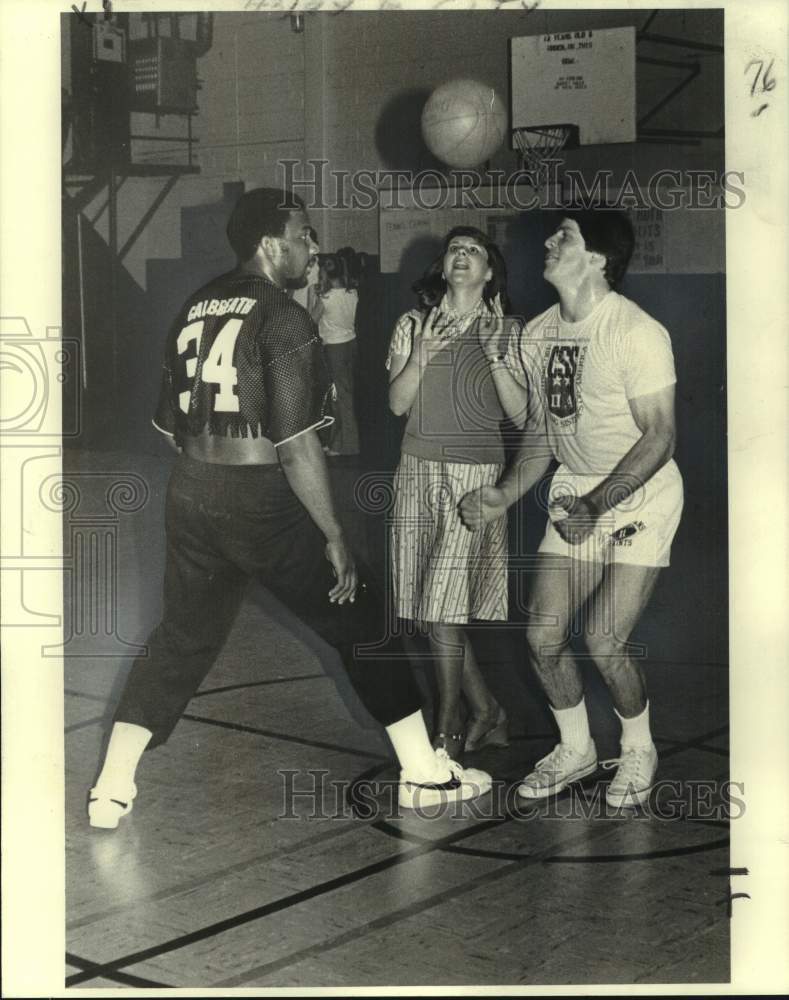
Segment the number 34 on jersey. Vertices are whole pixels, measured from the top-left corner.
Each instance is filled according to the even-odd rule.
[[[208,354],[203,362],[200,376],[203,382],[218,385],[218,391],[214,398],[214,411],[219,412],[239,412],[239,400],[234,388],[237,383],[237,369],[233,364],[236,341],[244,321],[244,318],[231,318],[224,323],[218,332]],[[185,360],[186,376],[191,379],[195,379],[197,375],[198,360],[205,321],[199,320],[189,324],[182,329],[176,341],[177,352],[181,357],[190,349],[190,345],[194,344],[194,353]],[[191,395],[191,389],[179,393],[179,404],[182,411],[188,413]]]

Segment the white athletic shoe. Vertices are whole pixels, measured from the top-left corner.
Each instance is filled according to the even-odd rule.
[[[492,778],[487,772],[472,768],[464,768],[450,758],[444,749],[436,749],[435,754],[435,770],[433,774],[400,773],[398,800],[402,807],[410,809],[429,808],[436,805],[472,799],[485,794],[491,788]]]
[[[132,785],[130,791],[122,793],[111,792],[95,787],[90,790],[88,802],[88,812],[89,822],[92,827],[106,829],[117,829],[120,819],[131,812],[134,798],[137,792],[136,786]]]
[[[658,756],[654,743],[644,747],[622,747],[621,757],[602,762],[602,768],[609,769],[617,765],[617,770],[606,792],[606,800],[609,805],[615,808],[640,805],[647,800],[653,785],[658,762]]]
[[[540,799],[560,792],[568,785],[593,773],[597,768],[597,754],[594,742],[590,739],[587,749],[582,753],[571,746],[560,742],[548,755],[537,762],[533,771],[525,776],[517,790],[519,796],[529,799]]]

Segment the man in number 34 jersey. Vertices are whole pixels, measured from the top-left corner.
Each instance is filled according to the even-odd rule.
[[[165,742],[215,661],[233,625],[250,577],[259,581],[338,651],[364,706],[386,730],[400,762],[399,803],[409,809],[476,797],[490,789],[491,779],[485,772],[462,768],[430,745],[421,711],[421,695],[397,640],[384,640],[385,607],[370,578],[359,572],[336,514],[318,430],[333,421],[326,408],[332,388],[317,331],[307,312],[285,294],[285,285],[303,278],[310,257],[317,252],[302,203],[293,196],[274,189],[256,189],[243,195],[232,212],[227,231],[239,268],[203,287],[185,302],[167,340],[161,395],[154,422],[179,452],[168,486],[166,506],[167,543],[163,618],[148,640],[147,655],[135,660],[115,713],[104,762],[87,804],[91,826],[113,829],[130,812],[136,795],[136,768],[145,750]]]

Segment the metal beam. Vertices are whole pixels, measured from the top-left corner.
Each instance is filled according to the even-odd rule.
[[[687,130],[665,129],[645,129],[638,132],[638,137],[651,138],[696,138],[700,139],[707,138],[724,138],[725,134],[725,130],[722,126],[719,130]]]
[[[641,31],[637,33],[637,42],[645,41],[685,48],[697,51],[703,51],[714,52],[724,54],[724,47],[718,44],[699,42]]]
[[[119,261],[123,260],[126,255],[145,228],[150,220],[178,180],[178,176],[170,176],[163,187],[145,213],[140,221],[123,246],[118,251],[117,255]]]
[[[93,225],[97,223],[99,219],[107,209],[109,205],[109,196],[108,199],[100,208],[94,217],[90,220]],[[116,185],[115,189],[116,195],[127,179],[127,176],[122,176]]]
[[[642,126],[655,115],[683,90],[700,74],[701,68],[697,62],[684,67],[689,71],[688,76],[684,79],[676,86],[648,112],[637,122],[637,129]]]
[[[74,207],[77,211],[83,211],[90,203],[102,190],[107,183],[107,171],[102,171],[97,173],[86,182],[73,182],[82,184],[79,191],[71,197],[71,201]],[[70,183],[67,177],[66,184]]]

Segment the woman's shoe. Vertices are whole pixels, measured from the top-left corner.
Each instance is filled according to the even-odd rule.
[[[509,746],[507,715],[502,707],[498,706],[497,713],[493,721],[489,718],[475,718],[470,721],[464,749],[468,751],[479,750],[486,746],[492,746],[505,747]]]
[[[447,733],[439,732],[433,740],[433,748],[437,750],[444,750],[450,759],[457,762],[464,748],[464,744],[466,741],[464,733]]]

